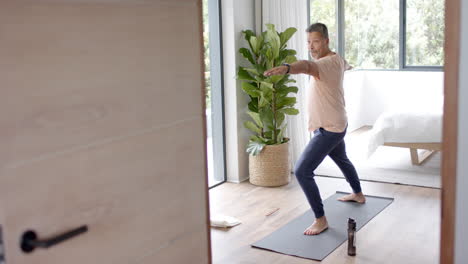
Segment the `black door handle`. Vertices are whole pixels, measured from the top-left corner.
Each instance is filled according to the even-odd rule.
[[[24,233],[23,234],[20,242],[20,246],[23,252],[28,253],[32,252],[36,247],[43,248],[48,248],[66,240],[83,233],[88,232],[88,228],[85,224],[84,226],[79,227],[72,230],[64,233],[52,238],[44,240],[38,240],[37,235],[33,230],[29,230]]]

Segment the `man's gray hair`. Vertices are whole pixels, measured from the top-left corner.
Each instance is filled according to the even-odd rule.
[[[306,32],[310,33],[313,32],[317,32],[321,33],[322,37],[323,37],[326,39],[330,38],[329,37],[328,34],[328,30],[326,25],[322,23],[315,23],[311,25],[306,29]]]

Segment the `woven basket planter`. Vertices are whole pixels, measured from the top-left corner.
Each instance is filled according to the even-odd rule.
[[[270,187],[281,186],[289,183],[291,175],[289,156],[289,142],[278,145],[269,145],[265,146],[261,153],[256,156],[249,155],[249,165],[250,183],[259,186]]]

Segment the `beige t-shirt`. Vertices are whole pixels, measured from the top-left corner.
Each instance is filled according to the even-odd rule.
[[[321,127],[328,131],[340,133],[344,131],[347,125],[347,116],[345,108],[345,104],[343,86],[344,71],[351,68],[347,62],[338,54],[324,57],[314,61],[317,64],[319,73],[319,79],[312,77],[310,83],[311,89],[309,93],[308,108],[309,120],[308,125],[309,131],[313,131]]]

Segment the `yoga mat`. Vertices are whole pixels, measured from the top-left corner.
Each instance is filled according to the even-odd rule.
[[[356,229],[357,231],[384,209],[393,202],[393,198],[370,196],[366,195],[366,204],[361,204],[354,202],[345,202],[337,201],[337,198],[350,193],[342,192],[337,192],[323,201],[325,213],[328,221],[329,226],[327,230],[320,234],[315,236],[304,235],[303,232],[307,227],[311,225],[315,217],[311,209],[298,217],[259,241],[251,245],[253,247],[264,249],[284,254],[321,261],[343,243],[347,240],[347,226],[348,218],[353,218],[357,224]],[[356,236],[360,236],[358,232]]]

